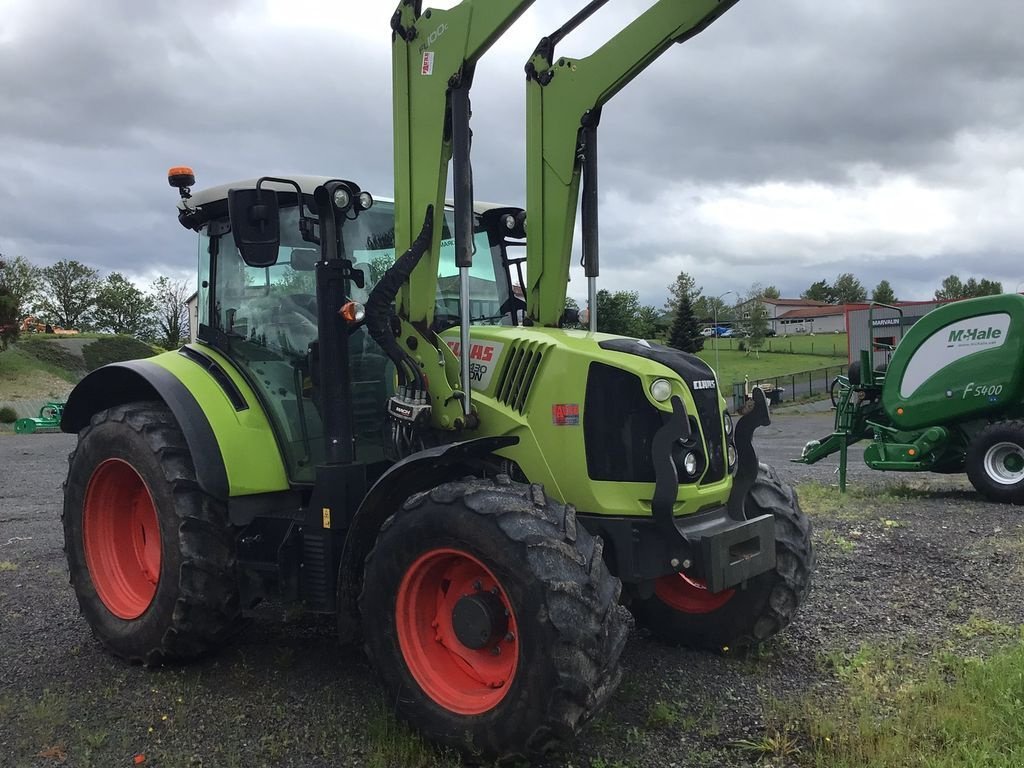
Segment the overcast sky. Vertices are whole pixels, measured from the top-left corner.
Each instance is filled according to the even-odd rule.
[[[686,269],[709,294],[746,290],[755,281],[778,286],[784,296],[797,295],[813,281],[851,270],[869,289],[885,276],[902,299],[929,298],[943,276],[951,272],[1001,280],[1008,291],[1024,283],[1024,26],[1020,4],[1009,0],[743,0],[700,36],[671,50],[606,107],[601,126],[602,286],[638,290],[644,302],[661,306],[674,275]],[[182,0],[160,3],[114,0],[0,0],[0,252],[43,264],[70,257],[143,280],[159,272],[194,279],[195,237],[176,223],[176,192],[164,181],[168,166],[187,163],[196,169],[199,188],[257,175],[303,173],[348,177],[380,195],[391,194],[390,0]],[[477,198],[524,204],[524,63],[540,37],[563,23],[585,0],[539,0],[479,65],[474,86],[474,167]],[[585,56],[650,1],[615,0],[558,48],[562,55]],[[575,274],[569,294],[585,296],[584,278]]]

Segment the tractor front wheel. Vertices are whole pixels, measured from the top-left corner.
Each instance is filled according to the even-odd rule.
[[[496,482],[476,480],[448,483],[414,496],[386,523],[367,561],[359,604],[368,655],[401,716],[431,739],[474,754],[513,759],[549,752],[565,743],[608,698],[621,677],[618,662],[631,622],[627,611],[617,604],[621,586],[602,562],[602,542],[577,525],[573,508],[549,500],[539,485],[516,484],[503,475]]]
[[[988,425],[976,436],[969,446],[966,458],[966,471],[969,479],[979,493],[993,501],[1018,505],[1024,504],[1024,421],[1003,421]]]
[[[761,463],[756,480],[747,497],[745,510],[748,517],[773,514],[775,527],[776,564],[773,569],[749,580],[746,585],[711,594],[701,580],[683,573],[664,576],[656,581],[653,597],[633,600],[631,607],[639,623],[661,639],[671,643],[718,651],[755,645],[775,635],[790,623],[807,594],[814,563],[810,521],[800,509],[795,493],[769,466]]]
[[[219,646],[238,625],[240,611],[234,568],[233,540],[224,505],[199,491],[193,463],[182,431],[169,410],[161,403],[130,403],[99,412],[80,433],[77,448],[70,456],[62,520],[70,577],[82,613],[98,639],[115,655],[151,666],[166,659],[188,659]]]

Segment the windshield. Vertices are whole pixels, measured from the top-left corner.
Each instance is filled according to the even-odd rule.
[[[358,268],[362,268],[369,281],[375,284],[395,259],[394,238],[394,203],[381,200],[369,211],[363,213],[354,221],[346,222],[342,234],[344,251]],[[475,217],[474,258],[470,273],[470,313],[472,323],[492,324],[501,321],[502,308],[508,293],[505,279],[496,280],[496,270],[501,271],[500,249],[491,245],[488,233],[483,230],[481,221]],[[439,258],[437,293],[435,301],[435,327],[446,328],[459,322],[459,278],[456,264],[453,232],[454,214],[449,210],[445,214]]]

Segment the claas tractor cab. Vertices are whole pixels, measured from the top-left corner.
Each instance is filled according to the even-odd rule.
[[[100,367],[76,386],[63,413],[62,429],[79,434],[65,490],[64,525],[71,579],[83,612],[99,640],[116,655],[150,664],[197,657],[226,643],[247,611],[264,600],[300,602],[309,610],[335,616],[343,642],[361,640],[398,714],[436,741],[500,759],[527,757],[563,746],[609,698],[621,677],[619,658],[634,618],[667,641],[714,649],[755,645],[787,626],[807,592],[813,561],[809,526],[792,490],[756,458],[751,437],[769,416],[761,390],[734,424],[713,371],[698,358],[650,342],[595,332],[598,257],[596,133],[603,104],[663,51],[704,29],[732,3],[659,1],[586,60],[555,57],[555,44],[603,3],[597,0],[540,43],[527,65],[527,207],[485,205],[474,201],[470,161],[469,96],[475,63],[530,3],[465,1],[444,12],[402,0],[392,19],[395,140],[395,199],[376,198],[355,181],[332,177],[260,177],[193,193],[191,169],[173,168],[168,180],[180,193],[178,220],[198,237],[199,330],[196,342],[154,358]],[[569,259],[580,187],[589,319],[565,309]],[[448,166],[454,186],[446,203]]]

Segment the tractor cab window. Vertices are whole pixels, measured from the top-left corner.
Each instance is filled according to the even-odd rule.
[[[360,215],[357,220],[346,224],[343,234],[346,255],[357,265],[365,267],[364,272],[375,283],[395,260],[393,219],[394,203],[379,200],[371,210]],[[497,248],[491,248],[489,235],[478,218],[474,235],[475,254],[470,272],[470,305],[471,321],[475,324],[496,324],[502,319],[501,307],[507,292],[504,288],[505,281],[496,278],[496,266],[500,271],[500,255]],[[455,260],[454,235],[454,213],[449,210],[445,214],[439,258],[437,292],[435,298],[435,327],[446,328],[459,323],[459,278]]]
[[[241,259],[226,221],[212,221],[201,239],[200,258],[211,262],[213,290],[204,312],[217,338],[263,400],[283,451],[291,478],[297,482],[312,482],[316,465],[324,460],[322,416],[313,362],[318,334],[315,265],[319,258],[319,248],[301,239],[296,206],[280,207],[280,244],[277,262],[271,267],[250,267]],[[393,387],[394,373],[389,361],[363,327],[350,336],[350,365],[357,446],[360,459],[369,463],[383,458],[380,416]],[[350,286],[351,299],[364,302],[374,282],[366,264],[356,264],[364,269],[365,287]],[[345,222],[345,228],[359,220]]]

